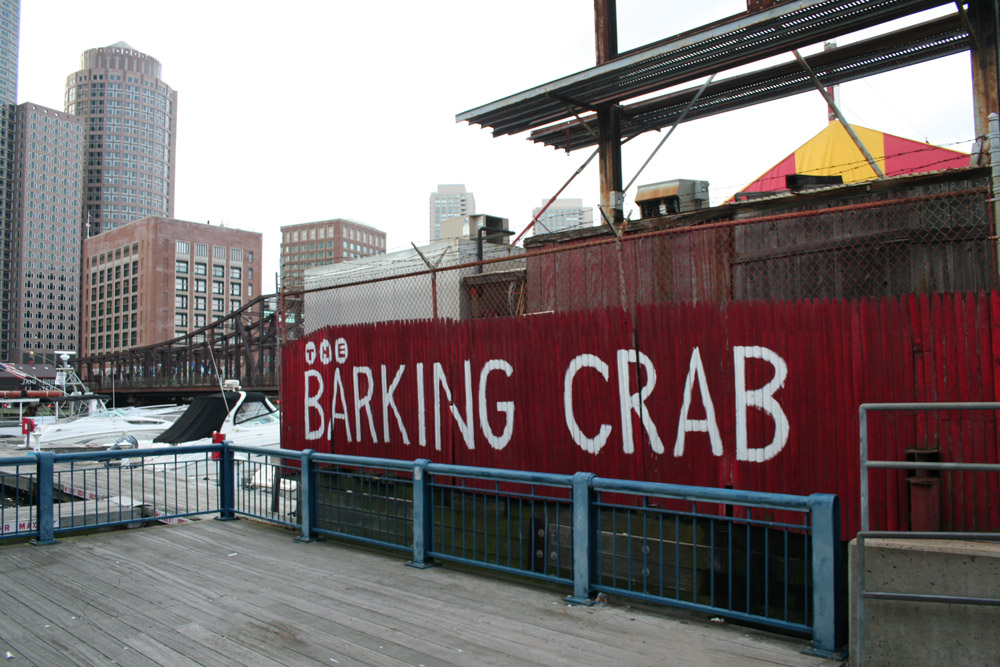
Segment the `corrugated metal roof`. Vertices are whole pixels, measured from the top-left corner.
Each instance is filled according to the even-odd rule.
[[[493,128],[495,136],[521,132],[571,118],[579,108],[592,109],[601,104],[623,101],[778,54],[870,27],[929,8],[949,3],[942,0],[794,0],[754,14],[743,13],[710,25],[624,54],[609,62],[456,115],[456,120]]]
[[[968,50],[969,46],[968,32],[956,13],[942,18],[862,41],[818,53],[805,59],[824,84],[834,85]],[[771,68],[710,83],[684,118],[685,122],[761,103],[816,90],[807,73],[793,60]],[[673,125],[693,98],[699,87],[694,87],[624,107],[621,124],[623,138],[630,138],[645,132]],[[596,139],[578,119],[536,129],[529,138],[533,141],[569,151],[597,144]],[[595,114],[586,114],[580,118],[592,127],[596,120]]]

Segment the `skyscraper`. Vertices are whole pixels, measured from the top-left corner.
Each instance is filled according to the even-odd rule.
[[[0,0],[0,361],[9,361],[12,330],[11,308],[13,295],[12,287],[13,253],[13,215],[12,204],[15,108],[17,91],[20,4],[19,0]]]
[[[12,298],[6,313],[10,323],[9,360],[14,362],[56,364],[56,350],[77,349],[79,325],[81,234],[81,181],[83,146],[83,122],[79,117],[31,103],[16,106],[16,136],[13,187],[13,241],[11,277]]]
[[[441,239],[440,223],[444,220],[469,215],[475,214],[475,202],[473,194],[466,191],[466,187],[461,184],[452,184],[450,185],[438,185],[438,190],[430,194],[429,215],[429,239],[433,242]]]
[[[89,236],[144,218],[158,216],[172,219],[174,212],[177,93],[161,80],[161,64],[155,58],[140,52],[122,41],[113,45],[84,51],[81,60],[82,69],[66,78],[65,111],[83,117],[86,140],[83,223]]]
[[[532,231],[534,235],[550,233],[587,226],[592,226],[594,221],[592,207],[583,207],[582,199],[555,199],[544,212],[539,216],[542,207],[534,209],[533,216],[538,216]]]

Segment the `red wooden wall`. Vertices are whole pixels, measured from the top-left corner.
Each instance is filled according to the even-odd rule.
[[[915,295],[877,300],[781,302],[646,306],[633,314],[614,309],[489,320],[404,322],[327,328],[286,346],[283,355],[283,443],[288,447],[338,453],[564,473],[591,471],[601,476],[801,494],[828,492],[841,495],[845,536],[852,536],[858,527],[859,404],[867,402],[996,401],[1000,352],[1000,295],[996,294]],[[989,412],[872,415],[870,419],[872,458],[905,459],[907,449],[937,447],[942,461],[998,462],[996,416]],[[942,479],[940,509],[943,529],[1000,529],[1000,476],[965,472]],[[909,526],[909,492],[904,473],[872,473],[873,526],[895,529]]]

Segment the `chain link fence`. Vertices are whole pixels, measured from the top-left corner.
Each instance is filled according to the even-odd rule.
[[[873,298],[913,293],[949,293],[998,289],[997,243],[987,176],[983,170],[962,170],[949,179],[906,181],[874,191],[860,187],[725,206],[690,214],[626,223],[624,233],[613,233],[607,226],[528,238],[526,248],[460,239],[433,244],[424,248],[314,269],[306,277],[306,290],[283,293],[284,341],[293,340],[325,326],[444,318],[455,320],[527,316],[538,313],[609,308],[633,308],[647,304],[722,303],[733,301]]]

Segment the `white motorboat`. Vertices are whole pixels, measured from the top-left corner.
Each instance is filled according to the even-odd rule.
[[[249,392],[239,389],[237,385],[227,383],[227,390],[216,394],[196,397],[172,426],[154,438],[147,440],[136,439],[134,446],[141,448],[154,448],[211,444],[216,435],[241,446],[277,449],[280,445],[280,411],[262,392]],[[206,459],[204,454],[179,454],[146,458],[146,463],[179,463]],[[243,460],[248,458],[245,454],[236,458]]]
[[[60,419],[48,424],[37,425],[36,430],[32,437],[32,444],[40,449],[47,449],[73,447],[87,447],[112,442],[123,435],[132,435],[138,438],[150,438],[158,436],[172,426],[177,416],[178,410],[159,412],[147,412],[140,408],[103,408],[85,416]]]
[[[29,446],[39,449],[58,449],[76,447],[90,447],[110,442],[128,433],[143,438],[152,438],[165,431],[187,407],[176,405],[161,405],[141,407],[108,407],[111,396],[91,393],[68,362],[73,352],[60,351],[61,366],[56,367],[55,377],[49,381],[33,376],[25,369],[6,364],[0,364],[1,369],[19,379],[23,387],[32,389],[19,391],[30,398],[21,399],[28,401],[33,394],[45,395],[33,401],[29,414],[19,408],[19,422],[26,417],[32,420],[34,427]],[[18,425],[9,424],[2,434],[17,436]],[[49,414],[41,415],[43,407]]]

